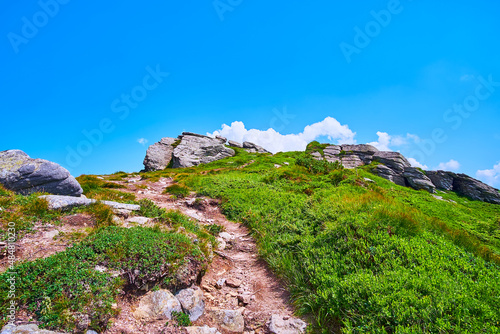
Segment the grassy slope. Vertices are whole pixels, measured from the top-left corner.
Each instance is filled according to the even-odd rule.
[[[107,327],[109,319],[118,312],[112,307],[124,286],[130,291],[159,286],[169,287],[176,285],[176,273],[178,268],[189,261],[195,261],[202,266],[206,265],[209,249],[215,245],[215,238],[191,219],[177,212],[168,212],[146,200],[135,202],[141,204],[141,215],[154,218],[157,223],[154,228],[134,227],[129,229],[114,225],[112,210],[107,206],[99,203],[67,212],[49,211],[47,202],[38,198],[39,193],[28,196],[17,195],[0,187],[0,222],[2,234],[0,240],[5,240],[8,222],[15,222],[18,237],[31,232],[35,222],[60,224],[59,219],[64,216],[82,212],[93,215],[96,227],[86,236],[80,237],[76,243],[65,251],[43,259],[17,264],[12,271],[16,272],[15,299],[17,306],[24,309],[45,328],[62,329],[73,331],[78,329],[78,324],[87,314],[90,321],[90,328],[101,331]],[[135,196],[114,189],[115,185],[92,176],[81,176],[79,180],[87,196],[98,199],[134,202]],[[7,280],[12,276],[4,272],[0,277],[0,329],[6,322],[10,300],[8,296],[10,286]],[[128,280],[112,276],[113,271],[125,273]],[[103,273],[95,270],[96,265],[106,266],[110,271]],[[193,234],[197,239],[196,244],[192,239]]]
[[[260,245],[261,252],[268,262],[289,284],[297,305],[302,312],[314,316],[316,332],[377,333],[445,333],[449,332],[476,333],[480,332],[491,333],[499,332],[500,310],[500,206],[467,200],[454,194],[440,193],[447,201],[437,200],[427,193],[397,186],[362,169],[356,171],[338,170],[321,173],[325,166],[305,168],[295,164],[298,153],[289,153],[272,156],[251,154],[238,150],[237,156],[195,168],[149,173],[147,177],[172,176],[179,182],[192,188],[204,195],[221,198],[224,212],[230,219],[243,222],[251,227]],[[282,168],[276,169],[273,164],[281,164]],[[364,181],[365,176],[376,182]],[[255,162],[238,170],[250,161]]]

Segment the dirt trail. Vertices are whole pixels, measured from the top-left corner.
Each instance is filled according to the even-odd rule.
[[[127,186],[127,190],[136,194],[137,199],[150,199],[162,208],[178,210],[204,224],[217,224],[223,226],[225,231],[226,248],[215,252],[214,258],[201,282],[201,286],[204,291],[206,309],[214,308],[223,309],[238,309],[244,307],[245,329],[247,333],[268,333],[266,324],[273,314],[278,314],[286,317],[294,315],[291,305],[289,295],[282,284],[259,256],[255,241],[244,225],[227,220],[220,210],[218,201],[206,198],[195,201],[194,195],[181,199],[173,199],[170,195],[162,194],[163,190],[174,183],[172,179],[163,178],[154,183],[136,178],[126,182],[118,182]],[[148,331],[144,325],[137,324],[130,316],[130,309],[136,301],[130,300],[121,302],[122,313],[113,327],[106,333],[120,333],[112,328],[134,327],[144,333],[160,333],[149,326]],[[225,333],[206,313],[192,325],[199,326],[207,325],[213,327],[218,327],[220,332]],[[226,283],[221,287],[216,284],[225,278]]]

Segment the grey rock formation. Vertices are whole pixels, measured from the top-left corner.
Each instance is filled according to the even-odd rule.
[[[372,173],[379,176],[384,178],[398,185],[402,186],[406,186],[405,178],[400,174],[396,173],[395,171],[388,167],[382,164],[376,166],[372,169]]]
[[[435,193],[435,186],[432,182],[422,171],[415,167],[406,167],[403,173],[403,175],[406,179],[412,188],[418,190],[423,189],[431,193]]]
[[[307,325],[305,322],[297,318],[285,317],[275,314],[271,318],[269,322],[268,326],[270,333],[277,334],[301,334],[305,332]]]
[[[232,147],[243,148],[243,144],[235,141],[229,140],[228,143],[228,145]]]
[[[373,160],[381,163],[387,166],[393,170],[397,173],[403,173],[406,167],[411,167],[411,165],[405,157],[401,153],[397,152],[392,152],[380,151],[373,154]]]
[[[181,304],[169,290],[159,290],[148,293],[140,299],[139,305],[133,313],[133,314],[136,319],[140,319],[148,321],[157,320],[168,320],[172,319],[172,312],[182,312]]]
[[[8,325],[4,326],[1,331],[0,334],[63,334],[59,332],[58,332],[41,329],[40,330],[36,324],[29,324],[27,325],[18,325],[20,326]]]
[[[449,191],[453,190],[453,173],[448,172],[444,171],[427,171],[426,174],[427,176],[437,188],[441,190],[445,190]]]
[[[193,289],[189,288],[180,291],[175,295],[181,304],[184,311],[188,314],[191,321],[195,321],[204,314],[205,304],[203,298],[203,294],[202,290],[198,288]]]
[[[243,143],[243,148],[246,149],[247,152],[252,153],[272,153],[266,150],[262,147],[253,143],[246,141],[244,142]]]
[[[450,172],[453,176],[453,191],[454,191],[463,196],[468,197],[472,199],[495,204],[500,204],[500,195],[499,190],[492,187],[478,180],[472,178],[464,174],[456,174]]]
[[[0,182],[5,188],[21,194],[30,194],[36,192],[46,192],[59,195],[80,196],[83,192],[81,187],[74,177],[70,175],[69,171],[57,164],[43,159],[32,159],[25,152],[18,150],[9,150],[0,152]]]
[[[206,136],[184,132],[179,138],[181,139],[180,144],[174,149],[173,156],[173,168],[179,168],[190,167],[198,165],[202,163],[207,163],[235,155],[235,151],[224,146],[225,141],[215,138],[211,138]]]
[[[176,139],[167,137],[165,137],[158,142],[150,146],[147,151],[146,156],[143,162],[146,172],[152,171],[161,170],[165,169],[170,163],[172,159],[172,154],[174,150],[173,144],[176,142]]]
[[[366,165],[371,163],[373,159],[373,155],[379,150],[374,147],[370,145],[362,144],[360,145],[335,145],[327,146],[323,151],[324,159],[330,162],[341,162],[344,167],[350,169]],[[318,152],[314,152],[317,154],[322,155]]]
[[[243,333],[245,327],[244,322],[244,318],[241,309],[237,310],[210,309],[208,312],[219,325],[223,329],[232,333]]]
[[[86,198],[86,196],[82,195],[79,197],[70,196],[54,195],[43,195],[38,197],[47,200],[50,210],[68,210],[74,207],[83,206],[87,206],[91,204],[96,202],[96,200]],[[110,201],[99,201],[109,206],[115,210],[123,210],[136,211],[140,210],[140,205],[131,204],[127,204]]]

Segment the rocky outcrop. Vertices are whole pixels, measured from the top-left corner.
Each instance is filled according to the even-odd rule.
[[[371,169],[372,173],[384,178],[400,186],[408,186],[418,190],[422,189],[434,194],[437,189],[447,191],[454,191],[460,195],[468,197],[472,199],[496,204],[500,204],[500,194],[498,190],[464,174],[457,174],[452,172],[442,171],[423,171],[418,168],[412,167],[408,160],[399,152],[378,151],[376,148],[370,145],[329,145],[324,148],[322,152],[317,150],[309,153],[316,159],[324,159],[330,162],[340,162],[346,168],[354,168],[375,163]]]
[[[232,147],[243,148],[243,144],[235,141],[229,140],[228,143],[228,145]]]
[[[464,174],[458,174],[446,171],[427,171],[426,174],[436,187],[441,190],[450,190],[471,199],[496,204],[500,204],[500,195],[499,190],[492,187],[482,182]]]
[[[246,141],[242,143],[242,145],[244,149],[246,149],[247,152],[252,153],[272,153],[266,150],[262,147],[253,143]]]
[[[415,167],[406,167],[404,170],[403,175],[410,185],[413,188],[417,190],[423,189],[431,193],[435,193],[436,186],[432,182],[422,171]]]
[[[173,167],[176,168],[192,167],[203,163],[203,164],[218,160],[235,155],[235,151],[225,146],[225,140],[191,133],[187,133],[185,132],[179,137],[181,140],[178,146],[174,149],[173,156]]]
[[[172,154],[174,150],[173,144],[177,141],[173,138],[165,137],[158,142],[150,146],[147,151],[146,156],[143,162],[146,172],[152,171],[161,170],[165,169],[170,163],[172,159]]]
[[[80,196],[83,192],[81,187],[74,177],[71,176],[68,170],[53,162],[41,159],[32,159],[27,154],[20,150],[9,150],[0,152],[0,183],[7,189],[12,190],[18,193],[27,195],[36,192],[45,192],[58,195]]]

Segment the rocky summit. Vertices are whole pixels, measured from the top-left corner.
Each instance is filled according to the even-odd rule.
[[[57,195],[80,196],[83,192],[81,187],[74,177],[70,175],[69,171],[57,164],[43,159],[32,159],[24,152],[20,150],[9,150],[0,152],[0,182],[5,188],[24,195],[36,192],[45,192]]]
[[[460,195],[468,197],[472,199],[496,204],[500,204],[500,194],[498,190],[478,180],[464,174],[458,174],[447,171],[425,171],[419,168],[412,167],[408,160],[399,152],[380,151],[373,146],[365,144],[355,145],[335,145],[323,144],[316,148],[308,151],[315,159],[341,163],[344,167],[349,169],[359,167],[366,165],[371,165],[373,173],[401,186],[411,187],[418,190],[423,189],[431,193],[435,193],[437,189],[447,191],[453,191]]]
[[[228,143],[226,138],[219,136],[214,138],[198,134],[187,132],[183,132],[177,139],[168,137],[163,138],[158,142],[150,146],[147,151],[146,156],[143,162],[145,167],[144,172],[162,170],[169,166],[176,168],[194,167],[200,164],[207,163],[235,155],[235,151],[231,147],[243,148],[250,153],[271,153],[262,147],[250,142],[239,143],[231,140]]]

